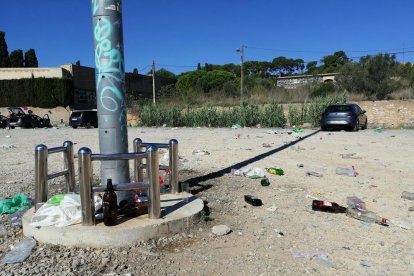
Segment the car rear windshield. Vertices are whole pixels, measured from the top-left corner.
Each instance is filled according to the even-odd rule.
[[[344,112],[351,111],[353,107],[349,106],[343,105],[345,106],[329,106],[326,111],[331,112]]]

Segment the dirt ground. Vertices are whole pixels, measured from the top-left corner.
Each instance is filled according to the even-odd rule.
[[[207,216],[182,233],[121,248],[93,249],[67,248],[38,243],[25,263],[10,265],[0,264],[0,275],[104,275],[291,275],[310,274],[335,275],[414,275],[413,224],[409,207],[414,206],[414,202],[400,198],[403,191],[413,191],[414,130],[387,130],[377,133],[372,129],[356,132],[320,132],[315,129],[307,129],[302,133],[289,134],[287,129],[244,128],[240,129],[188,128],[127,128],[131,148],[133,138],[141,138],[145,142],[166,142],[173,137],[179,141],[180,163],[180,181],[189,183],[191,192],[205,201]],[[60,146],[66,139],[75,142],[75,153],[82,146],[90,147],[93,152],[99,152],[97,129],[77,129],[61,128],[0,130],[0,199],[22,192],[34,197],[34,147],[42,143],[49,147]],[[390,220],[389,227],[364,222],[339,214],[311,211],[312,198],[327,200],[346,206],[346,197],[355,195],[365,200],[366,208]],[[286,175],[280,176],[265,173],[271,184],[266,187],[262,187],[259,180],[230,174],[231,168],[255,168],[281,167]],[[0,238],[0,258],[8,251],[11,245],[24,238],[19,229],[9,226],[8,215],[0,215],[0,225],[6,228],[7,234]],[[354,166],[359,175],[355,177],[336,175],[335,168]],[[211,227],[221,224],[229,226],[232,232],[223,236],[213,236]],[[262,198],[263,206],[253,207],[243,200],[247,193]],[[50,182],[50,193],[62,192],[63,181],[58,179]],[[54,156],[49,163],[50,171],[62,168],[61,156]],[[307,172],[319,172],[323,177],[307,176]],[[193,154],[194,150],[206,150],[208,155]],[[95,166],[94,173],[99,179],[99,166]],[[343,158],[341,154],[347,154],[355,159]]]

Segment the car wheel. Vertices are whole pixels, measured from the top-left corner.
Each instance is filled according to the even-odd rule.
[[[355,125],[353,129],[353,131],[358,131],[360,126],[359,125],[359,120],[357,120]]]
[[[367,120],[366,118],[364,125],[362,127],[363,130],[367,129]]]

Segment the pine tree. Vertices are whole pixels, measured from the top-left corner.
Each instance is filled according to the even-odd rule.
[[[11,52],[9,57],[10,61],[10,67],[15,68],[24,67],[24,63],[23,52],[21,49],[19,49]]]
[[[0,32],[0,68],[10,67],[9,57],[7,44],[5,40],[5,34],[4,32]]]
[[[24,66],[27,67],[38,67],[38,60],[34,49],[29,49],[29,50],[25,52],[24,61]]]

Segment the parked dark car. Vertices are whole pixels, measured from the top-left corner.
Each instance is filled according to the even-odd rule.
[[[76,111],[72,111],[72,112],[69,119],[69,124],[72,128],[76,129],[78,127],[84,127],[88,128],[93,127],[97,128],[98,126],[97,110],[78,110]]]
[[[366,111],[361,109],[357,104],[337,104],[335,105],[331,105],[327,107],[322,115],[321,126],[321,130],[334,129],[342,129],[354,131],[358,131],[360,129],[367,129],[367,120]]]
[[[46,113],[42,118],[37,115],[33,114],[31,110],[30,110],[26,113],[19,107],[10,107],[8,108],[9,112],[9,124],[10,128],[20,127],[25,128],[49,127],[51,127],[49,116]]]
[[[7,126],[7,117],[0,115],[0,128],[6,128]]]

